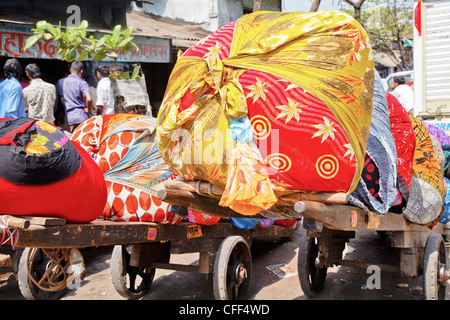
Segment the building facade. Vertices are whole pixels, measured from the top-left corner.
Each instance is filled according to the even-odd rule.
[[[182,0],[161,0],[159,1],[133,1],[131,4],[132,9],[154,15],[201,25],[203,29],[212,32],[229,23],[236,20],[244,14],[253,12],[253,0],[192,0],[188,1]],[[281,0],[262,0],[261,6],[261,10],[276,11],[281,11]]]

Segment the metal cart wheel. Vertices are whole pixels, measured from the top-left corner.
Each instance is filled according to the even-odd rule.
[[[441,300],[448,299],[450,287],[448,282],[447,257],[443,239],[440,234],[431,233],[428,238],[425,246],[424,263],[424,272],[423,276],[424,280],[424,298],[427,300]]]
[[[302,291],[308,296],[313,297],[320,293],[323,290],[326,278],[327,271],[327,267],[317,268],[316,265],[316,259],[318,256],[318,247],[319,239],[307,236],[307,232],[304,228],[302,231],[302,236],[299,248],[298,259],[298,275]]]
[[[52,249],[30,248],[25,248],[20,256],[17,273],[19,288],[25,299],[32,300],[58,300],[64,295],[67,287],[67,269],[69,265],[68,255],[69,249]]]
[[[111,260],[111,273],[113,285],[117,292],[123,297],[131,299],[139,299],[145,295],[149,291],[154,278],[155,272],[154,268],[150,269],[146,267],[140,267],[130,266],[130,254],[127,250],[127,245],[116,245],[113,250]]]
[[[252,269],[252,262],[250,248],[246,240],[240,236],[229,236],[222,241],[216,256],[214,265],[213,282],[213,291],[216,300],[241,300],[245,299],[248,293],[251,281]]]

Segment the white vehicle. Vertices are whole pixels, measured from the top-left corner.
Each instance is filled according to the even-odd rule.
[[[450,133],[450,57],[449,53],[450,49],[450,0],[417,0],[415,5],[414,49],[413,53],[414,59],[414,115],[441,128]]]
[[[405,79],[405,83],[407,83],[413,81],[413,71],[400,71],[402,72],[397,72],[389,74],[385,79],[382,79],[382,81],[384,88],[386,92],[392,91],[390,87],[390,85],[393,81],[395,76],[396,77],[402,77]]]

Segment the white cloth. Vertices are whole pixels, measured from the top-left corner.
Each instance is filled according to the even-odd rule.
[[[111,81],[109,77],[105,77],[100,80],[97,85],[97,96],[96,105],[99,106],[103,106],[103,110],[102,114],[113,114],[114,112],[114,101],[111,88]]]
[[[409,85],[403,84],[398,86],[397,86],[392,93],[399,101],[402,105],[408,112],[413,109],[414,103],[414,95],[413,91]]]

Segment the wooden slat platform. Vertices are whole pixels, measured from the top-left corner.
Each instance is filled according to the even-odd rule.
[[[175,240],[183,241],[193,239],[214,239],[225,238],[231,235],[239,235],[250,238],[259,237],[290,237],[296,231],[292,228],[274,225],[268,228],[262,228],[258,226],[250,230],[242,230],[235,227],[229,223],[220,223],[210,226],[187,223],[180,223],[176,225],[165,225],[147,222],[117,222],[102,220],[97,220],[86,224],[69,224],[57,226],[47,226],[31,225],[28,229],[19,230],[19,237],[15,247],[22,247],[57,248],[87,247],[164,241]]]
[[[403,214],[397,214],[389,212],[382,216],[376,214],[357,207],[347,205],[331,204],[326,204],[310,201],[298,201],[295,206],[295,211],[304,217],[309,219],[313,219],[321,222],[326,227],[333,230],[350,231],[366,231],[370,230],[379,231],[407,231],[409,232],[416,231],[431,232],[428,227],[411,222],[405,218]],[[443,233],[443,224],[439,223],[433,228],[433,232]]]

